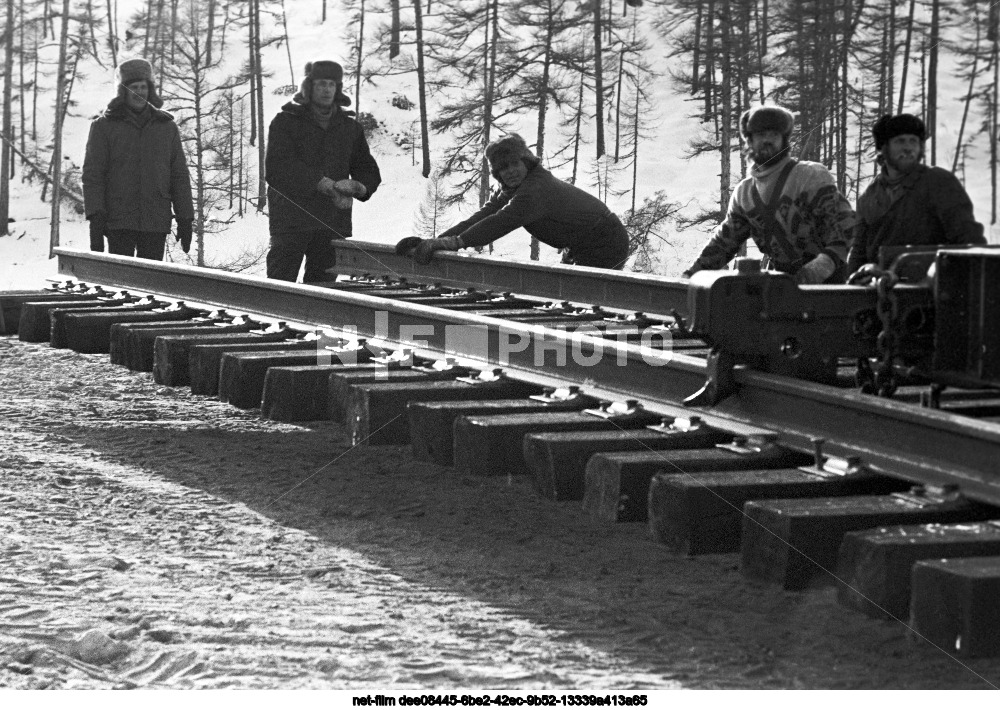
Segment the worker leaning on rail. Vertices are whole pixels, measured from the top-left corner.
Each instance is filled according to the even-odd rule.
[[[177,125],[170,114],[160,109],[163,103],[157,92],[151,64],[137,57],[123,62],[116,69],[118,94],[91,124],[82,173],[85,209],[90,225],[90,246],[93,251],[103,251],[105,236],[109,253],[158,260],[163,259],[166,237],[174,217],[177,223],[177,239],[186,253],[190,248],[194,214],[189,173]]]
[[[698,258],[684,274],[686,278],[702,269],[723,269],[748,239],[752,239],[765,257],[768,268],[791,274],[802,284],[843,283],[846,274],[845,264],[856,217],[847,199],[840,193],[830,172],[820,163],[794,160],[789,154],[789,143],[794,123],[793,114],[779,106],[756,106],[743,113],[739,122],[754,165],[749,176],[739,183],[731,196],[726,216]]]
[[[975,220],[972,203],[963,186],[953,174],[939,167],[930,167],[921,163],[927,134],[923,120],[910,114],[883,115],[874,125],[872,130],[880,173],[858,199],[855,238],[848,260],[848,271],[853,274],[867,264],[876,264],[881,247],[912,245],[963,244],[985,244],[983,226]]]
[[[354,199],[367,202],[381,182],[379,168],[369,149],[362,127],[345,108],[352,100],[343,94],[343,68],[336,62],[324,60],[307,63],[300,91],[283,107],[270,124],[265,162],[266,181],[268,186],[270,241],[267,257],[267,277],[294,282],[305,258],[304,283],[326,281],[336,278],[327,272],[336,264],[332,241],[352,237],[352,209]]]
[[[485,152],[492,174],[500,186],[480,210],[464,221],[446,230],[436,239],[422,240],[411,237],[399,242],[397,252],[412,255],[418,263],[429,264],[435,251],[455,251],[464,247],[484,246],[520,227],[545,244],[563,251],[563,262],[577,265],[621,270],[629,255],[628,234],[619,219],[602,201],[579,188],[558,179],[540,165],[540,159],[532,153],[521,136],[510,134],[491,143]]]

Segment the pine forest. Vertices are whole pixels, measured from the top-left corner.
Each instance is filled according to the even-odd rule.
[[[31,182],[44,202],[83,209],[78,156],[59,158],[66,124],[91,120],[79,110],[80,97],[127,56],[145,56],[155,67],[161,95],[181,129],[196,201],[194,263],[242,270],[256,257],[252,254],[220,264],[210,258],[212,239],[250,213],[267,212],[263,160],[270,110],[296,93],[304,58],[292,58],[289,19],[307,14],[337,38],[345,71],[344,88],[366,133],[385,129],[382,105],[372,101],[387,85],[408,87],[392,95],[392,106],[409,112],[411,129],[393,139],[420,173],[413,234],[430,235],[441,230],[444,211],[458,204],[478,206],[491,188],[483,147],[506,132],[517,131],[553,171],[613,204],[629,231],[638,271],[657,271],[654,244],[669,229],[703,233],[719,220],[734,186],[748,170],[738,116],[752,104],[781,104],[797,115],[793,154],[827,165],[852,204],[875,172],[870,127],[881,114],[907,111],[921,116],[929,128],[925,160],[982,187],[976,215],[983,224],[996,224],[1000,69],[1000,4],[992,0],[305,0],[2,0],[2,160],[0,164],[0,230],[7,231],[11,181]],[[643,177],[642,168],[665,153],[672,159],[707,164],[706,202],[686,203]],[[53,208],[52,245],[59,244],[59,211]],[[690,128],[679,145],[674,137],[680,123]]]

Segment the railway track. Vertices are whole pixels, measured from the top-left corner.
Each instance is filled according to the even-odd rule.
[[[320,287],[266,281],[201,269],[59,249],[59,272],[77,281],[183,301],[192,310],[147,311],[130,326],[106,324],[112,359],[168,378],[169,344],[184,348],[191,379],[199,358],[216,367],[220,397],[279,419],[339,408],[354,443],[411,443],[415,456],[483,475],[521,473],[533,476],[540,494],[559,500],[581,500],[585,514],[604,521],[648,519],[653,534],[681,555],[740,551],[746,575],[795,590],[834,580],[823,571],[838,571],[841,601],[873,615],[912,616],[917,630],[952,653],[995,655],[996,621],[989,610],[949,610],[946,597],[969,579],[983,580],[970,599],[1000,578],[999,476],[1000,430],[990,393],[967,393],[939,411],[918,407],[918,391],[902,391],[899,402],[741,368],[735,374],[738,392],[711,409],[693,410],[678,404],[706,381],[704,345],[685,336],[686,284],[590,269],[546,267],[448,255],[423,268],[380,245],[353,243],[338,249],[338,271],[364,277]],[[237,323],[222,314],[204,320],[212,307],[284,323]],[[87,315],[65,310],[64,328],[80,337]],[[311,328],[328,331],[318,340],[302,336]]]

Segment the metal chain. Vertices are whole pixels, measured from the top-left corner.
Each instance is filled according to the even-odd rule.
[[[898,281],[894,272],[883,272],[876,278],[877,311],[882,327],[876,343],[880,358],[879,366],[875,374],[875,383],[877,394],[883,397],[892,397],[898,386],[894,366],[898,341],[898,337],[895,326],[898,321],[898,300],[893,289]]]

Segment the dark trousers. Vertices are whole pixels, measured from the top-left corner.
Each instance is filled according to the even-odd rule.
[[[333,238],[329,230],[318,230],[309,232],[271,235],[266,262],[268,278],[295,282],[304,258],[305,268],[303,283],[311,283],[335,280],[336,276],[325,272],[335,266],[336,257],[332,242]]]
[[[629,239],[627,231],[615,214],[609,213],[598,222],[593,229],[593,233],[598,236],[599,246],[583,249],[579,247],[570,247],[563,257],[563,263],[616,270],[622,270],[629,255]]]
[[[166,233],[155,233],[132,230],[110,230],[106,233],[108,253],[154,260],[162,260],[164,255],[166,237]]]

